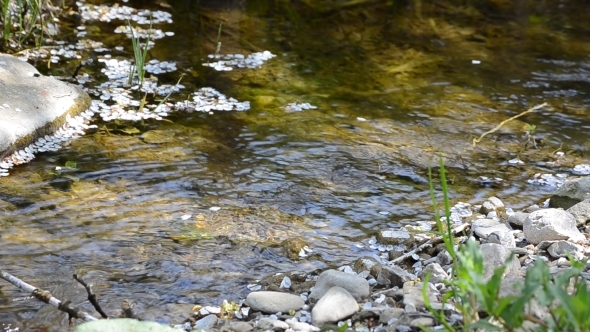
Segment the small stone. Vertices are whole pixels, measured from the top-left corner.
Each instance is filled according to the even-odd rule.
[[[270,314],[278,312],[288,312],[291,310],[299,310],[304,305],[304,301],[299,296],[281,292],[263,291],[249,293],[246,298],[245,302],[252,310]]]
[[[320,274],[309,296],[310,303],[314,303],[320,299],[331,287],[338,286],[345,289],[358,301],[368,297],[369,295],[369,286],[368,281],[355,275],[333,270],[326,270]]]
[[[352,295],[345,289],[341,287],[335,286],[330,288],[314,307],[312,311],[312,319],[313,325],[320,327],[327,323],[334,323],[351,316],[359,310],[358,304]]]
[[[210,314],[198,320],[195,324],[193,328],[195,330],[203,330],[208,331],[210,330],[217,324],[218,320],[217,316],[213,314]]]
[[[566,257],[569,255],[573,256],[577,260],[581,260],[584,256],[584,247],[570,242],[564,241],[557,241],[549,246],[546,251],[554,258]]]
[[[442,268],[439,263],[432,263],[428,265],[417,275],[420,279],[424,280],[426,276],[430,273],[430,278],[429,282],[436,284],[442,282],[445,280],[449,278],[449,276]]]

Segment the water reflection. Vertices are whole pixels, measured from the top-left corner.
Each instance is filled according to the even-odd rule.
[[[588,57],[590,46],[577,32],[588,28],[579,17],[581,4],[566,4],[554,15],[550,3],[505,8],[499,3],[489,8],[434,4],[374,2],[353,6],[348,3],[222,2],[169,1],[174,13],[174,37],[160,41],[150,55],[160,60],[173,60],[190,73],[184,84],[190,87],[211,86],[229,95],[252,101],[252,109],[244,113],[218,114],[175,114],[169,122],[99,123],[99,129],[57,153],[43,155],[2,181],[1,198],[8,202],[0,222],[2,265],[10,272],[90,311],[83,292],[69,277],[75,272],[94,284],[107,312],[116,312],[124,299],[131,298],[138,304],[137,311],[169,323],[183,320],[171,304],[218,304],[223,299],[238,300],[247,294],[247,283],[278,271],[311,270],[344,264],[372,252],[355,246],[381,228],[398,226],[402,221],[431,219],[426,168],[434,154],[443,153],[449,167],[453,201],[479,202],[495,194],[517,209],[545,198],[553,190],[531,186],[525,182],[533,173],[561,171],[584,159],[588,135],[582,128],[587,127]],[[0,321],[18,323],[26,329],[67,330],[66,318],[31,300],[11,302],[24,295],[7,285],[0,296]],[[207,54],[213,53],[219,20],[224,22],[223,51],[229,53],[270,50],[279,55],[259,70],[219,73],[201,65]],[[547,101],[554,107],[513,122],[474,149],[471,140],[529,106]],[[315,251],[308,259],[290,259],[282,242],[294,238],[301,239]],[[534,123],[545,143],[538,150],[523,149],[523,124]],[[482,189],[475,180],[481,175],[504,178],[506,185]],[[563,142],[567,163],[554,169],[545,165]],[[320,108],[286,113],[284,106],[292,102],[308,102]],[[164,140],[146,139],[146,134],[158,130],[170,135]],[[528,162],[525,166],[506,165],[517,153]],[[76,161],[78,168],[56,172],[55,166],[64,166],[66,161]],[[140,133],[128,135],[121,128],[135,126]],[[173,83],[178,79],[169,73],[160,79]],[[97,24],[107,32],[110,25]]]

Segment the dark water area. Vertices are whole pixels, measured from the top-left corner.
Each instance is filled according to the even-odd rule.
[[[168,323],[180,323],[194,304],[219,305],[223,299],[239,301],[249,292],[247,285],[274,273],[298,270],[307,272],[345,265],[362,256],[380,254],[366,246],[367,240],[381,229],[433,218],[428,189],[427,167],[442,154],[448,167],[452,204],[462,201],[477,204],[494,194],[515,210],[545,200],[556,189],[527,183],[537,173],[570,173],[574,165],[589,163],[590,17],[587,1],[536,2],[532,1],[421,2],[417,1],[130,1],[120,5],[169,11],[175,23],[155,26],[176,35],[158,40],[147,58],[177,62],[179,71],[159,76],[160,83],[174,84],[182,72],[186,89],[170,98],[180,100],[199,88],[207,85],[235,99],[252,101],[252,108],[245,112],[172,114],[167,121],[95,122],[99,128],[57,152],[40,155],[32,163],[14,168],[9,177],[0,179],[0,199],[9,203],[0,217],[0,264],[6,271],[92,312],[83,289],[70,277],[76,273],[93,285],[106,312],[117,312],[123,299],[132,299],[140,316]],[[20,327],[22,331],[67,331],[67,318],[56,310],[29,299],[7,283],[0,285],[0,322]],[[258,69],[218,72],[201,64],[215,51],[220,21],[222,54],[244,54],[268,50],[278,56]],[[104,42],[107,48],[124,45],[126,49],[113,55],[132,58],[131,43],[124,35],[111,33],[119,23],[88,22],[88,38]],[[551,106],[511,121],[473,147],[472,140],[509,118],[545,101]],[[319,108],[288,113],[284,107],[291,102],[310,103]],[[314,251],[303,259],[288,254],[302,242]],[[73,61],[43,70],[54,76],[77,66]],[[535,125],[536,149],[526,141],[525,124]],[[477,179],[482,176],[503,178],[502,185],[485,186]],[[54,170],[68,161],[76,161],[76,169]],[[512,165],[508,161],[518,157],[525,165]],[[107,78],[90,68],[99,81]],[[145,133],[164,135],[156,141]],[[139,131],[127,134],[129,126]]]

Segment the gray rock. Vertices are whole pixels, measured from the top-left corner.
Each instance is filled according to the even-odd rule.
[[[445,265],[451,264],[453,260],[451,255],[450,254],[447,250],[443,250],[436,256],[440,265],[444,266]]]
[[[341,287],[335,286],[329,289],[321,298],[314,307],[312,311],[312,319],[313,325],[320,327],[327,323],[334,323],[351,316],[359,310],[359,307],[354,297],[345,289]]]
[[[213,314],[211,314],[202,318],[197,321],[196,322],[193,328],[195,330],[201,330],[208,331],[212,329],[217,324],[218,320],[217,316]]]
[[[498,217],[503,219],[506,217],[506,213],[505,206],[501,200],[498,198],[493,196],[489,198],[488,199],[488,200],[483,203],[481,208],[479,212],[482,214],[487,215],[492,212],[495,212]]]
[[[404,309],[400,308],[389,308],[387,309],[382,311],[379,316],[379,322],[383,324],[387,324],[391,319],[400,317],[405,313]]]
[[[241,322],[233,322],[227,325],[224,325],[220,330],[220,332],[246,332],[254,330],[253,326],[246,322],[243,322],[239,321]]]
[[[572,214],[576,220],[577,225],[578,227],[583,225],[590,221],[590,199],[586,199],[570,207],[567,211],[568,212]]]
[[[486,239],[492,233],[498,231],[503,232],[507,232],[511,231],[505,224],[491,219],[479,219],[474,221],[471,227],[473,232],[479,237]]]
[[[480,246],[482,251],[484,267],[484,278],[489,279],[493,274],[495,269],[505,265],[506,267],[505,274],[507,274],[520,269],[520,262],[514,255],[510,250],[501,245],[493,243],[485,243]],[[513,257],[513,258],[506,266],[506,262],[509,257]]]
[[[377,284],[382,286],[389,287],[396,287],[394,286],[402,287],[405,282],[410,281],[416,279],[416,276],[410,273],[398,266],[394,266],[384,265],[381,270],[377,277]]]
[[[508,224],[513,227],[520,229],[522,229],[525,220],[528,216],[529,213],[523,212],[515,212],[515,213],[509,216],[507,220]]]
[[[431,273],[429,281],[430,282],[434,284],[439,283],[449,278],[448,274],[446,273],[438,263],[434,263],[427,265],[418,275],[421,280],[424,280],[428,273]]]
[[[352,274],[345,273],[335,270],[327,270],[322,272],[318,278],[315,285],[312,289],[309,298],[310,302],[314,303],[320,299],[332,286],[338,286],[345,289],[358,301],[359,301],[369,296],[369,285],[367,280]]]
[[[363,271],[369,271],[372,276],[377,276],[380,271],[381,267],[381,264],[375,258],[367,256],[363,256],[365,257],[358,258],[352,265],[353,270],[357,273],[361,273]]]
[[[270,330],[277,331],[283,331],[289,328],[289,325],[285,322],[278,320],[274,320],[270,318],[266,317],[262,317],[257,323],[257,328],[266,331]]]
[[[0,54],[0,105],[9,105],[0,110],[2,121],[0,121],[0,159],[5,156],[28,145],[40,137],[52,133],[64,123],[67,115],[74,116],[87,109],[90,105],[90,96],[79,87],[62,82],[54,78],[41,75],[35,67],[10,55]]]
[[[414,237],[407,229],[402,227],[398,229],[388,229],[380,231],[377,237],[378,242],[382,244],[400,245],[402,244],[408,246],[414,244]]]
[[[494,211],[494,206],[491,202],[485,201],[482,205],[479,211],[480,214],[486,215],[491,212]]]
[[[568,179],[551,197],[549,206],[553,208],[559,208],[568,209],[574,205],[586,199],[590,198],[590,177],[581,177],[583,178],[572,179]]]
[[[298,310],[305,304],[302,298],[296,295],[286,293],[269,291],[260,291],[258,292],[253,292],[247,295],[245,302],[252,310],[270,314],[278,312],[287,312],[291,310]]]
[[[513,232],[507,231],[509,232],[503,231],[496,231],[488,235],[487,239],[488,243],[494,243],[499,244],[507,248],[512,248],[516,247],[516,244],[515,239],[512,233]]]
[[[406,282],[403,286],[403,295],[404,293],[403,303],[407,313],[414,311],[419,310],[425,309],[424,300],[422,295],[422,291],[423,283]],[[438,302],[437,297],[431,292],[431,287],[427,287],[427,295],[431,303]]]
[[[584,257],[584,247],[570,242],[564,241],[558,241],[548,246],[547,251],[553,258],[566,257],[571,254],[575,259],[580,260]]]
[[[411,321],[409,325],[412,327],[431,327],[435,325],[435,321],[433,318],[429,317],[419,317],[421,318],[417,318]]]
[[[523,229],[526,240],[532,244],[537,244],[542,241],[569,240],[575,242],[584,242],[585,238],[576,227],[576,221],[573,215],[563,210],[550,208],[535,211],[529,214],[525,221]]]
[[[297,322],[293,322],[289,323],[294,331],[306,332],[319,331],[320,329],[314,326],[304,322],[300,322],[296,321]]]

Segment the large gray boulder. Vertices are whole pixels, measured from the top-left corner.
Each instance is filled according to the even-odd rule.
[[[576,220],[574,216],[568,212],[558,209],[549,208],[535,211],[529,214],[524,223],[523,228],[524,235],[527,242],[536,245],[543,241],[569,240],[575,242],[585,242],[585,237],[576,227]]]
[[[90,97],[80,87],[63,82],[51,77],[41,75],[35,67],[10,55],[0,54],[0,159],[28,145],[40,137],[50,134],[63,125],[67,115],[74,116],[87,109],[91,102]]]
[[[555,208],[562,208],[566,210],[578,203],[586,199],[590,198],[590,177],[581,177],[583,178],[572,179],[568,179],[552,196],[549,203],[550,207]]]

